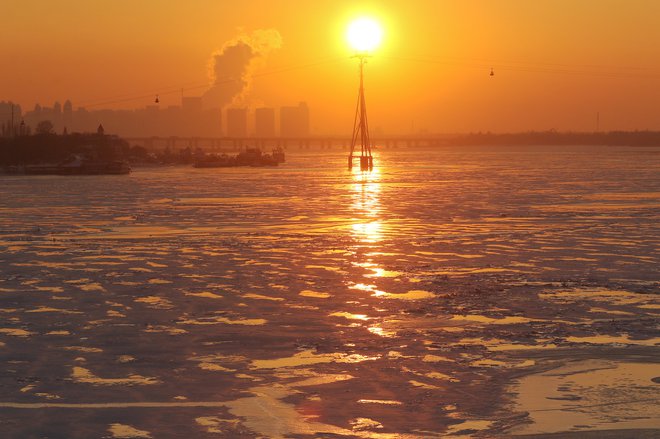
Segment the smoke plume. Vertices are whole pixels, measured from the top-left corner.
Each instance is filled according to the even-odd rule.
[[[203,96],[204,106],[208,108],[221,108],[231,105],[242,105],[250,88],[252,73],[263,63],[270,52],[281,47],[282,40],[278,31],[274,29],[261,29],[248,34],[242,34],[224,44],[222,48],[212,54],[209,64],[209,73],[211,81],[211,86]]]

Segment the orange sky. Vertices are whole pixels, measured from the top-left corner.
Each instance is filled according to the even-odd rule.
[[[478,1],[411,0],[368,2],[334,0],[189,0],[181,3],[158,0],[23,0],[3,3],[0,13],[0,100],[13,100],[29,110],[38,102],[45,106],[70,98],[75,106],[85,105],[89,108],[139,108],[152,103],[154,94],[160,94],[162,106],[179,105],[181,86],[186,95],[202,95],[207,81],[210,55],[239,34],[262,29],[276,29],[282,37],[282,48],[274,50],[257,67],[257,74],[245,99],[246,104],[278,107],[308,101],[314,134],[350,132],[357,89],[357,66],[343,35],[352,17],[371,15],[383,23],[385,40],[366,68],[367,102],[372,130],[387,133],[436,132],[544,130],[548,129],[593,131],[600,111],[601,129],[660,129],[660,0],[518,0]],[[489,77],[491,65],[496,76]]]

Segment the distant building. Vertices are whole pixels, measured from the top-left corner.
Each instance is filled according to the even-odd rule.
[[[192,136],[197,135],[201,132],[203,127],[202,114],[202,97],[182,97],[181,101],[180,118],[181,126],[180,135],[188,135]],[[173,108],[168,108],[169,112],[177,111]]]
[[[50,121],[52,124],[55,132],[60,133],[63,131],[65,118],[67,117],[67,109],[73,110],[65,104],[64,111],[61,104],[59,102],[55,102],[53,107],[42,107],[38,104],[36,104],[33,111],[26,112],[24,119],[26,124],[34,128],[42,121]],[[68,116],[72,117],[72,113],[68,111]],[[71,128],[71,125],[66,128]]]
[[[201,118],[203,129],[200,133],[197,133],[197,135],[202,135],[209,136],[218,137],[222,135],[222,114],[221,109],[217,108],[213,108],[209,109],[203,110]]]
[[[229,108],[226,113],[227,127],[227,133],[226,133],[228,137],[247,137],[247,108]]]
[[[111,110],[107,109],[89,110],[79,107],[74,110],[71,100],[66,100],[63,106],[56,102],[53,107],[43,107],[39,104],[35,105],[34,110],[26,112],[24,119],[26,125],[35,128],[39,122],[47,120],[53,124],[55,132],[62,133],[66,127],[67,133],[80,132],[88,132],[93,133],[101,123],[113,133],[123,136],[147,137],[156,136],[164,137],[171,136],[196,137],[218,137],[222,135],[221,128],[221,111],[217,109],[203,109],[201,97],[184,97],[181,102],[181,106],[171,105],[165,108],[161,105],[152,104],[140,109],[130,110]],[[2,111],[2,103],[0,103],[0,124],[7,111]],[[15,105],[15,114],[19,113],[19,107]],[[21,123],[19,118],[16,123]]]
[[[15,104],[11,101],[7,102],[2,100],[0,103],[0,133],[4,136],[12,136],[17,134],[19,125],[23,117],[20,105]]]
[[[196,117],[202,114],[202,96],[199,97],[182,97],[182,105],[181,107],[184,114],[188,114],[192,115]]]
[[[61,132],[63,125],[63,119],[62,106],[59,101],[56,101],[53,106],[52,116],[50,120],[52,122],[56,132]]]
[[[275,109],[271,108],[257,108],[255,111],[255,131],[256,137],[275,137]]]
[[[63,129],[68,131],[73,129],[73,107],[71,101],[67,99],[63,106],[62,117]]]
[[[298,106],[292,107],[282,107],[280,111],[280,137],[305,137],[309,135],[309,110],[307,104],[302,101]]]

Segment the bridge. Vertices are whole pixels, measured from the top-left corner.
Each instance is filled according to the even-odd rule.
[[[349,149],[351,141],[350,137],[330,136],[288,137],[203,137],[173,136],[165,137],[153,136],[151,137],[123,137],[131,145],[140,145],[151,151],[169,148],[173,150],[189,147],[193,149],[199,148],[206,151],[237,151],[249,147],[254,147],[265,149],[280,147],[284,149]],[[379,137],[372,137],[372,144],[378,148],[421,147],[444,145],[448,143],[449,136],[393,136]]]

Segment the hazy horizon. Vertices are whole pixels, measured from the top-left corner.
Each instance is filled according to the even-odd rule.
[[[346,26],[354,16],[371,15],[383,22],[383,43],[366,65],[366,94],[373,133],[434,133],[560,131],[660,130],[660,28],[656,26],[660,3],[652,1],[511,1],[458,3],[423,0],[405,3],[322,1],[312,3],[251,1],[229,6],[220,2],[196,1],[179,6],[148,0],[137,5],[123,1],[101,2],[29,0],[4,6],[0,22],[8,38],[0,39],[0,45],[7,68],[0,71],[0,100],[14,101],[28,111],[37,103],[47,106],[70,99],[77,109],[140,109],[152,104],[158,94],[161,109],[180,104],[181,96],[204,96],[211,106],[282,107],[305,101],[310,106],[311,134],[351,132],[359,69],[344,36]]]

